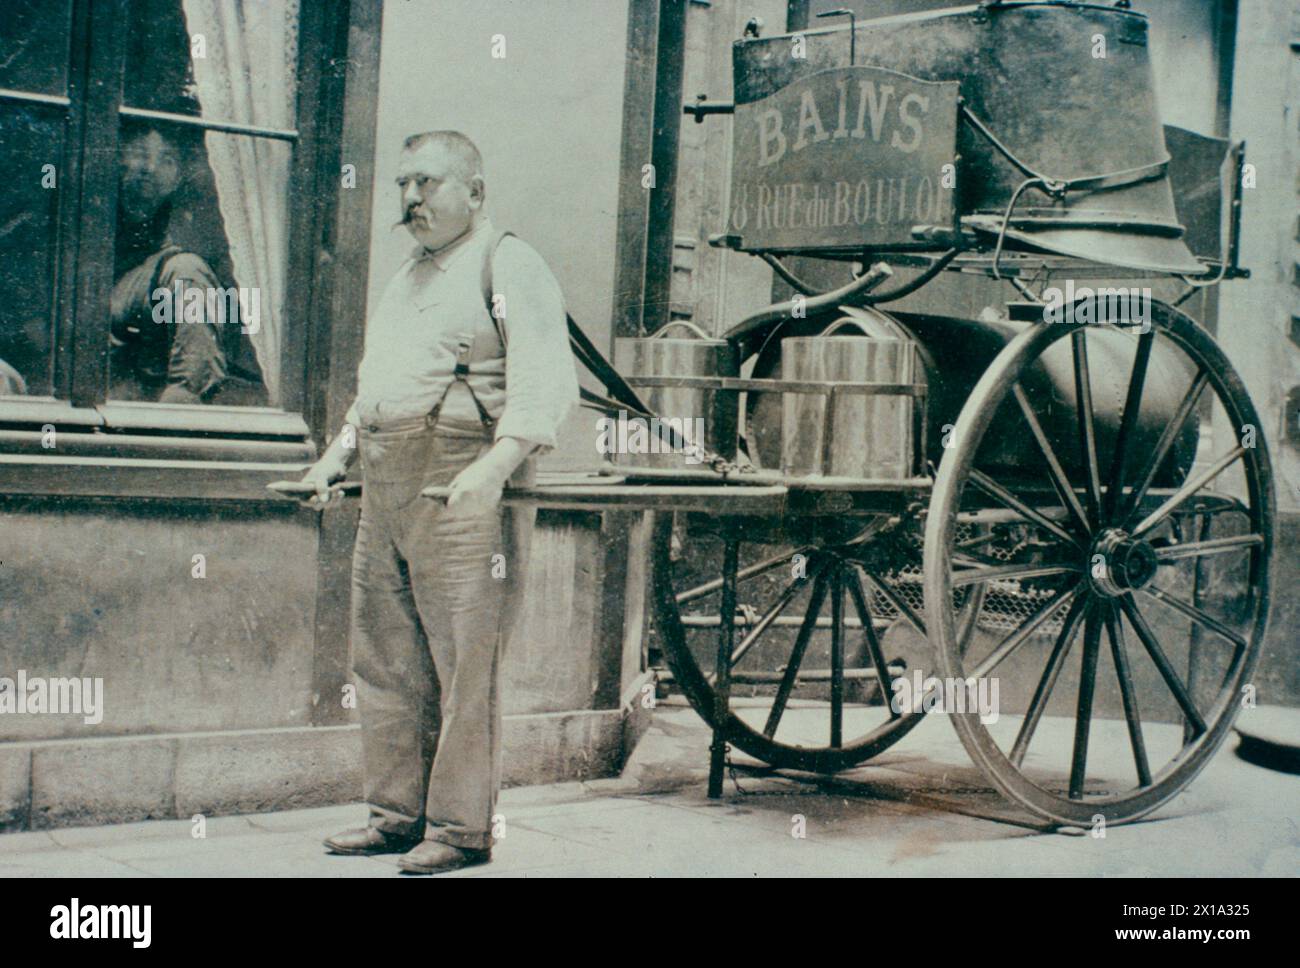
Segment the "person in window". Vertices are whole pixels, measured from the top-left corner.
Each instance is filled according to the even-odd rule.
[[[198,254],[172,242],[169,233],[174,198],[182,180],[182,156],[177,144],[160,130],[151,128],[125,131],[121,152],[114,282],[110,300],[111,318],[110,400],[209,403],[227,378],[227,354],[220,325],[238,327],[238,319],[213,319],[211,309],[226,302],[206,295],[225,289],[208,262]],[[185,295],[196,287],[203,297],[201,302]]]

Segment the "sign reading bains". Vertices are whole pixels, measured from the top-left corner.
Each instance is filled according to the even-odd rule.
[[[797,79],[765,98],[736,105],[729,233],[740,237],[740,249],[864,248],[915,245],[914,226],[952,227],[956,168],[956,132],[959,85],[955,82],[929,82],[880,68],[858,66],[820,71]]]

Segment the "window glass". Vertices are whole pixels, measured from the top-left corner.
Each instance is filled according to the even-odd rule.
[[[47,395],[52,392],[55,295],[58,244],[57,223],[60,193],[68,188],[63,182],[64,109],[56,104],[24,103],[23,95],[67,96],[71,6],[70,0],[6,0],[0,7],[0,87],[13,93],[0,98],[0,163],[7,176],[0,181],[0,302],[0,396],[30,394]]]
[[[285,206],[291,149],[285,142],[192,129],[178,125],[123,122],[120,143],[118,205],[111,313],[110,400],[273,406],[277,401],[288,218]]]
[[[297,58],[298,0],[132,0],[122,103],[128,107],[198,116],[211,121],[235,122],[282,128],[294,128]]]
[[[297,5],[284,0],[135,0],[132,36],[138,71],[128,63],[127,76],[145,75],[127,83],[120,135],[118,208],[112,311],[109,398],[114,400],[233,405],[278,405],[289,226],[288,189],[293,147],[291,138],[225,132],[204,127],[215,122],[283,132],[294,128]],[[193,124],[132,114],[131,107],[195,117]]]
[[[71,0],[4,0],[0,5],[0,87],[47,95],[62,96],[67,95],[67,81]]]
[[[0,181],[0,332],[0,396],[52,394],[55,297],[55,275],[57,267],[57,217],[60,193],[68,190],[62,181],[63,122],[60,110],[0,103],[0,161],[8,175]]]

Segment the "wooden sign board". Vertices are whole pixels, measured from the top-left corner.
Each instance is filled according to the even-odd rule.
[[[918,247],[912,231],[918,225],[953,227],[959,83],[924,81],[881,68],[858,66],[821,71],[797,79],[766,98],[735,106],[734,143],[728,234],[740,237],[740,249],[778,251]]]

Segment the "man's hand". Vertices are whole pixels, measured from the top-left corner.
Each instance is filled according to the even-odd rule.
[[[498,462],[490,461],[484,456],[461,471],[450,483],[447,508],[457,516],[470,517],[488,513],[498,506],[508,474],[502,477]]]
[[[486,513],[496,508],[501,499],[504,484],[532,451],[535,445],[527,441],[512,437],[503,437],[496,440],[490,450],[459,473],[450,483],[447,507],[454,514],[468,516]]]
[[[315,489],[315,494],[302,499],[307,506],[317,509],[323,509],[334,499],[342,499],[341,491],[330,492],[330,485],[343,479],[357,455],[356,450],[357,430],[352,425],[345,423],[318,461],[309,469],[302,480],[303,484],[311,484]]]
[[[336,491],[331,494],[330,485],[346,477],[347,465],[328,451],[325,455],[312,466],[303,477],[302,483],[314,485],[315,493],[302,499],[309,507],[323,510],[330,502],[332,497],[342,498],[341,491]]]

